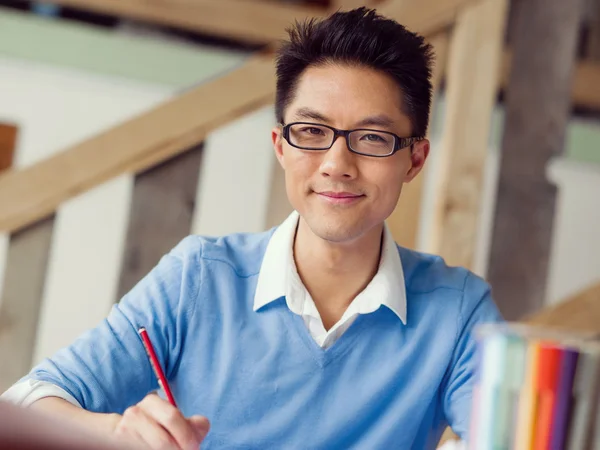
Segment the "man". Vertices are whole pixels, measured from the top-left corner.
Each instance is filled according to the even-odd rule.
[[[397,247],[383,222],[395,208],[403,185],[419,174],[430,151],[425,137],[430,110],[432,49],[422,38],[364,8],[297,25],[278,53],[276,113],[279,124],[272,132],[275,153],[285,173],[287,195],[295,211],[278,229],[258,234],[243,234],[211,239],[194,236],[185,239],[112,310],[106,321],[37,367],[5,395],[14,401],[62,415],[85,425],[152,448],[202,448],[371,449],[432,449],[447,424],[466,439],[473,383],[475,345],[471,333],[477,324],[501,320],[486,283],[463,268],[448,268],[440,258]],[[149,332],[180,409],[151,393],[159,388],[136,330],[143,325]]]

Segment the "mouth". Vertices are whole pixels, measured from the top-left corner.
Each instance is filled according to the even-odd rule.
[[[323,191],[319,192],[315,192],[319,197],[329,203],[333,204],[344,205],[356,203],[360,200],[365,197],[364,194],[360,194],[349,192]]]

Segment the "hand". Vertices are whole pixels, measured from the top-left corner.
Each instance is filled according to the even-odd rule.
[[[116,437],[134,445],[140,445],[147,449],[166,450],[197,450],[208,432],[209,428],[209,422],[205,417],[199,416],[184,417],[181,412],[167,401],[162,399],[155,394],[149,394],[140,403],[127,409],[116,425],[114,431]]]

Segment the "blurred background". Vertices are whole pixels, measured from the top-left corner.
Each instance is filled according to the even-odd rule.
[[[432,151],[425,173],[408,186],[388,223],[400,245],[442,255],[452,265],[464,265],[490,281],[499,306],[508,319],[538,322],[590,333],[600,333],[600,0],[383,0],[379,1],[175,0],[57,0],[52,3],[0,0],[0,392],[6,389],[32,366],[102,320],[111,306],[157,263],[159,258],[189,233],[208,235],[262,231],[278,224],[291,212],[285,193],[283,174],[274,157],[269,134],[274,124],[274,74],[272,52],[293,20],[325,16],[334,11],[366,4],[425,36],[436,47],[435,96],[430,132]]]

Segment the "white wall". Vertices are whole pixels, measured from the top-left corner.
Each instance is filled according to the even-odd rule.
[[[273,166],[276,162],[271,141],[271,129],[276,124],[273,106],[268,106],[224,126],[212,133],[208,138],[204,146],[203,162],[198,184],[197,205],[193,220],[192,231],[196,234],[214,236],[239,232],[259,232],[265,229],[268,211],[269,193],[272,182]],[[237,205],[236,207],[224,208],[223,205]]]
[[[551,258],[547,296],[548,303],[555,304],[591,285],[600,282],[600,165],[562,159],[555,159],[548,168],[548,177],[560,187],[557,202],[557,215],[554,225],[554,239]]]

